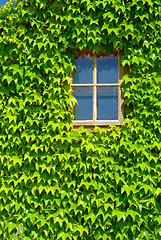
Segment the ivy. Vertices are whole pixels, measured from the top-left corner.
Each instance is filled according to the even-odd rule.
[[[161,59],[160,55],[161,29],[160,19],[161,9],[159,2],[154,0],[135,1],[119,0],[96,1],[86,0],[58,0],[54,2],[50,0],[19,0],[5,4],[0,10],[0,170],[0,234],[3,239],[148,239],[161,239],[161,233],[161,190],[160,186],[161,172],[160,166],[161,152],[161,130],[160,126],[161,106]],[[100,51],[109,53],[117,47],[124,52],[121,62],[123,66],[130,66],[131,72],[125,75],[122,87],[126,107],[125,118],[121,126],[109,126],[108,129],[96,127],[92,132],[81,127],[74,131],[72,124],[73,115],[71,105],[76,105],[76,100],[72,95],[70,88],[72,82],[71,73],[76,70],[75,62],[76,52],[85,49]]]

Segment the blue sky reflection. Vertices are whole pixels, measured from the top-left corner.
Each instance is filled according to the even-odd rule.
[[[10,1],[8,0],[0,0],[0,7],[1,7],[8,2]],[[14,2],[15,2],[15,1],[14,0]]]
[[[86,57],[82,58],[83,57],[78,57],[78,59],[76,61],[76,67],[77,71],[75,73],[74,80],[73,78],[73,83],[80,84],[93,83],[93,58],[88,55]]]

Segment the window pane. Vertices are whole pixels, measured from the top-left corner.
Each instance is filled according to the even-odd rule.
[[[92,85],[93,81],[93,58],[89,56],[91,55],[89,54],[83,58],[82,57],[78,57],[77,61],[76,59],[76,64],[77,72],[76,70],[75,75],[73,79],[73,83],[76,84],[80,84],[91,83]]]
[[[73,88],[73,94],[77,100],[78,101],[78,105],[74,111],[75,120],[92,120],[93,118],[93,88],[89,87],[76,87],[78,88]]]
[[[98,110],[97,119],[100,120],[117,120],[118,118],[118,88],[116,87],[105,87],[101,88],[97,88],[97,112]]]
[[[98,83],[118,83],[118,54],[115,58],[114,55],[115,54],[110,54],[108,57],[104,56],[104,57],[102,56],[98,58],[97,59],[97,71]]]

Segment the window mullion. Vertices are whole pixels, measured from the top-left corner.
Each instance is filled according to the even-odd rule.
[[[97,117],[97,97],[96,93],[97,95],[96,91],[97,77],[96,59],[96,53],[94,53],[93,56],[93,121],[96,121]]]

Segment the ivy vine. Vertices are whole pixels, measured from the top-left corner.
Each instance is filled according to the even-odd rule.
[[[78,0],[18,0],[6,4],[0,10],[0,170],[0,234],[3,240],[18,239],[112,239],[161,239],[161,188],[160,184],[161,176],[160,160],[161,156],[161,51],[161,8],[159,0]],[[109,53],[117,47],[124,52],[121,62],[123,66],[129,65],[131,69],[129,74],[124,76],[124,83],[122,87],[127,108],[122,126],[111,126],[107,129],[96,127],[92,132],[80,127],[77,131],[73,131],[72,121],[73,115],[70,103],[76,104],[70,89],[71,78],[69,74],[76,69],[75,62],[76,50],[88,49],[92,51]]]

